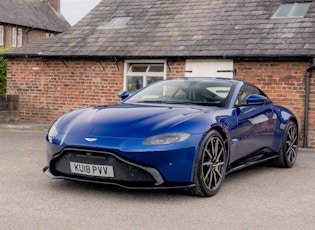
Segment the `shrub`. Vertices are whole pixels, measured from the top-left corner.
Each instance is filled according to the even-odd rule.
[[[0,57],[0,94],[6,94],[6,74],[7,60],[5,59],[1,56]],[[2,51],[3,52],[8,50],[11,48],[0,48],[0,56]]]
[[[0,94],[6,94],[6,64],[7,64],[6,60],[2,57],[0,57]]]

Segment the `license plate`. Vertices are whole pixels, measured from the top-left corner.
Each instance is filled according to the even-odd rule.
[[[70,164],[71,172],[77,174],[92,176],[103,177],[114,177],[114,171],[112,166],[104,165],[97,165],[80,163],[74,162],[70,162]]]

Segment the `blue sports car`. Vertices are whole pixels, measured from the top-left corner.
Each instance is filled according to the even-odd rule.
[[[212,196],[218,192],[227,173],[261,162],[269,162],[274,165],[281,167],[289,168],[293,166],[296,160],[298,151],[298,126],[296,116],[286,108],[274,104],[259,88],[248,82],[231,79],[201,78],[179,78],[154,83],[130,95],[126,92],[121,93],[122,102],[115,105],[105,105],[80,109],[61,116],[51,127],[47,135],[47,154],[48,166],[43,169],[45,174],[51,178],[76,180],[119,185],[126,188],[183,188],[193,195],[206,197]]]

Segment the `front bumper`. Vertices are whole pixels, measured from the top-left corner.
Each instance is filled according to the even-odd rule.
[[[185,188],[195,186],[191,183],[175,182],[170,183],[165,181],[163,177],[157,169],[132,162],[122,158],[110,152],[85,149],[67,148],[60,153],[54,156],[54,157],[50,162],[50,166],[45,167],[43,170],[45,175],[53,179],[66,179],[89,182],[118,185],[125,188],[143,188],[141,189],[150,188]],[[113,178],[109,178],[94,176],[89,176],[71,172],[70,162],[77,162],[86,164],[101,165],[111,165],[115,171],[115,175]]]

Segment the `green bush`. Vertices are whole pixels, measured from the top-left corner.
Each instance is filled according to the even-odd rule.
[[[10,49],[11,48],[0,48],[0,94],[6,94],[6,74],[7,60],[2,57],[1,56],[1,52],[4,52]]]
[[[0,56],[0,94],[6,94],[6,68],[7,62],[4,58]]]

